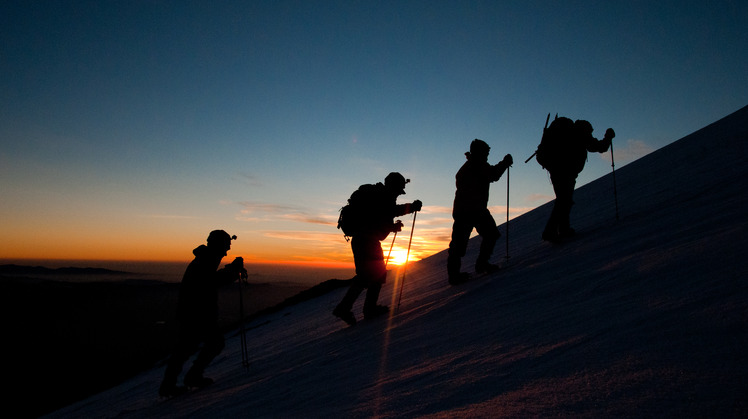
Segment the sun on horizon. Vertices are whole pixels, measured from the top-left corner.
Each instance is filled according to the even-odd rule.
[[[399,266],[403,265],[407,262],[413,262],[419,259],[413,254],[412,248],[409,256],[407,249],[394,248],[390,254],[388,250],[385,250],[385,258],[387,258],[387,254],[389,254],[389,260],[388,265],[395,265]]]

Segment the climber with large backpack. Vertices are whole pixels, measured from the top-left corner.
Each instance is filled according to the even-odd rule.
[[[396,204],[397,197],[405,193],[404,187],[408,181],[399,173],[393,172],[386,177],[384,183],[368,184],[360,186],[351,196],[346,206],[342,208],[337,227],[342,230],[346,239],[350,238],[356,273],[346,294],[334,310],[332,314],[352,326],[356,324],[356,318],[352,311],[353,305],[363,290],[367,289],[363,310],[364,319],[389,313],[389,306],[378,305],[378,299],[382,285],[386,282],[386,266],[380,241],[385,240],[390,233],[401,231],[403,225],[401,221],[394,222],[394,218],[421,210],[422,204],[420,200],[416,200],[411,203]]]
[[[570,225],[570,212],[573,205],[573,194],[577,177],[584,167],[587,159],[587,152],[605,153],[610,147],[615,134],[613,128],[608,128],[602,140],[592,137],[593,127],[587,120],[579,120],[573,121],[569,118],[556,116],[550,126],[544,129],[542,138],[535,154],[536,159],[541,166],[549,172],[556,197],[551,214],[542,235],[543,240],[555,243],[560,242],[567,238],[574,236],[575,232]]]

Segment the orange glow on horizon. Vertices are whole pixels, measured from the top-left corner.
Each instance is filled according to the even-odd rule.
[[[66,260],[79,265],[86,260],[98,266],[106,266],[106,262],[127,263],[189,263],[193,258],[192,249],[204,243],[202,239],[193,240],[194,234],[188,238],[176,235],[171,241],[152,237],[145,237],[140,241],[94,237],[87,235],[65,235],[59,232],[51,234],[49,239],[35,242],[27,237],[12,237],[4,245],[0,245],[0,259],[18,261],[19,264],[29,264],[33,261],[48,261],[55,265],[62,265]],[[308,243],[304,241],[295,244],[290,252],[287,242],[282,247],[269,239],[269,243],[247,240],[234,243],[222,263],[228,263],[236,257],[243,257],[246,264],[278,265],[295,266],[300,268],[307,267],[314,269],[355,269],[349,243],[336,236],[335,240]],[[447,244],[440,241],[442,234],[438,236],[430,232],[424,236],[414,236],[407,262],[416,262],[444,249]],[[408,238],[404,235],[397,240],[390,256],[388,264],[399,266],[404,265],[407,252]],[[383,255],[387,259],[392,240],[382,241]]]
[[[244,260],[245,264],[279,265],[290,265],[302,267],[319,268],[333,268],[337,269],[354,268],[354,263],[352,262],[324,260],[307,260],[303,261],[295,260],[275,260],[259,259],[257,260],[245,257]]]
[[[67,265],[71,263],[94,263],[98,266],[108,263],[181,263],[185,264],[190,262],[193,258],[179,259],[149,259],[127,258],[120,259],[106,258],[90,258],[72,257],[68,258],[62,257],[55,258],[35,257],[0,257],[0,264],[12,264],[35,265],[47,263],[55,266],[60,265]],[[245,265],[289,265],[303,268],[354,269],[354,262],[323,260],[311,260],[307,261],[287,260],[252,259],[244,256]],[[222,263],[228,263],[235,257],[243,256],[230,254],[224,257]]]

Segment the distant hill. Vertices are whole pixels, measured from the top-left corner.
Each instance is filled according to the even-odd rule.
[[[70,275],[84,275],[88,276],[103,275],[134,275],[130,272],[112,270],[101,268],[86,268],[74,267],[50,268],[39,266],[26,266],[11,264],[0,265],[0,276],[47,276]]]

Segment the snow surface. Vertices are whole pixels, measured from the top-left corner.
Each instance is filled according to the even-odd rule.
[[[454,288],[446,282],[446,251],[407,267],[402,305],[394,317],[363,321],[351,329],[330,314],[346,290],[342,289],[248,323],[249,371],[241,367],[240,340],[235,332],[227,336],[227,347],[205,373],[217,381],[211,387],[172,399],[159,399],[157,392],[164,368],[155,369],[99,394],[55,412],[49,417],[503,417],[748,417],[748,288],[745,281],[748,270],[748,169],[748,107],[616,171],[620,219],[616,222],[612,175],[605,176],[577,190],[571,218],[578,237],[560,246],[539,240],[551,207],[549,203],[510,222],[510,257],[507,263],[503,237],[493,257],[504,269]],[[379,300],[395,305],[401,273],[392,272]],[[463,268],[472,268],[479,242],[472,240]],[[354,309],[359,318],[363,297]]]

